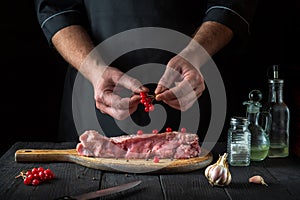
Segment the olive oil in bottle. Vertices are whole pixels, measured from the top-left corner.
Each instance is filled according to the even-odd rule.
[[[262,94],[260,90],[252,90],[249,94],[249,100],[242,103],[247,106],[246,115],[247,118],[249,122],[249,126],[248,127],[251,133],[251,161],[260,161],[264,160],[267,156],[269,151],[270,143],[269,138],[266,132],[269,126],[270,119],[270,115],[267,115],[259,111],[262,106],[260,102],[262,98]],[[263,124],[259,124],[258,122],[260,117],[264,117]]]

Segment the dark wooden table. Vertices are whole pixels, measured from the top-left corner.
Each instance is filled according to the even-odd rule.
[[[249,167],[234,167],[230,166],[230,171],[232,175],[232,181],[228,187],[212,187],[208,182],[204,175],[204,168],[193,172],[177,174],[139,174],[115,173],[87,168],[77,164],[64,162],[50,163],[19,163],[15,162],[14,157],[16,150],[24,148],[43,149],[60,149],[75,148],[76,143],[53,143],[31,142],[18,142],[11,147],[0,159],[0,200],[9,200],[13,199],[20,200],[27,199],[36,200],[43,200],[52,199],[66,195],[74,195],[109,187],[141,179],[142,183],[136,187],[123,192],[103,197],[100,199],[128,199],[145,200],[149,199],[180,200],[211,199],[216,200],[235,199],[239,200],[254,199],[270,199],[274,200],[281,199],[300,199],[300,158],[291,155],[287,158],[267,159],[261,162],[252,162]],[[56,175],[55,179],[37,186],[28,186],[23,183],[21,178],[15,178],[22,170],[41,166],[45,168],[50,168]],[[269,186],[259,185],[248,182],[248,178],[254,175],[262,175]],[[224,154],[225,145],[219,142],[212,151],[214,155],[214,164],[219,154]]]

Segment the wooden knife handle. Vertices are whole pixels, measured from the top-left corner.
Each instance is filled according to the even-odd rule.
[[[66,161],[72,161],[74,156],[79,156],[77,153],[76,149],[66,149],[62,150],[52,149],[20,149],[15,152],[15,161],[20,162],[47,162]]]

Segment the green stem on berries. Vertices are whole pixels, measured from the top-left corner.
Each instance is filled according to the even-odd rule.
[[[148,96],[151,100],[152,103],[155,98],[157,96],[155,94],[153,95],[148,95]]]
[[[14,178],[17,178],[22,177],[23,179],[26,178],[26,175],[25,175],[28,170],[24,170],[22,171],[21,171],[19,175]]]

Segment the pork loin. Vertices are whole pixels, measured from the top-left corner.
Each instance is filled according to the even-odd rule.
[[[190,133],[172,132],[167,132],[155,134],[151,133],[152,134],[132,135],[127,135],[109,138],[102,135],[98,132],[94,130],[88,130],[83,133],[80,137],[80,143],[78,143],[76,149],[79,155],[85,156],[107,158],[115,158],[138,159],[145,159],[152,158],[156,156],[163,159],[164,158],[185,159],[199,156],[201,152],[197,134]]]

